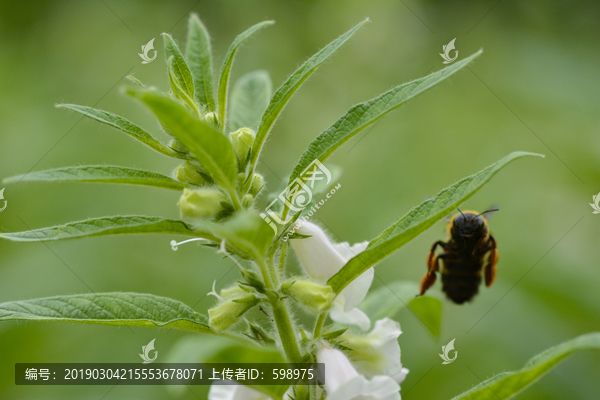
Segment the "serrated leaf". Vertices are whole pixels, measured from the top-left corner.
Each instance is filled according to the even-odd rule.
[[[372,99],[354,106],[344,115],[340,118],[329,128],[323,132],[312,141],[304,152],[290,176],[289,180],[291,184],[315,159],[323,162],[337,149],[356,134],[375,123],[388,113],[396,109],[408,101],[447,78],[465,66],[483,52],[481,50],[474,54],[441,70],[424,77],[398,86]]]
[[[154,138],[146,131],[124,118],[109,112],[85,106],[70,104],[57,104],[56,107],[69,109],[77,112],[85,116],[120,130],[154,150],[164,155],[175,158],[186,159],[185,154],[177,152],[166,146]]]
[[[146,90],[130,89],[126,92],[140,100],[147,105],[167,128],[196,158],[218,184],[230,190],[235,190],[237,172],[236,159],[230,142],[228,138],[208,124],[192,116],[185,107],[176,101],[165,96],[156,91]]]
[[[176,300],[148,294],[128,293],[114,293],[84,294],[52,297],[21,301],[6,302],[0,304],[0,321],[47,321],[70,322],[90,324],[124,326],[167,327],[206,333],[216,334],[209,326],[207,317],[195,311],[190,307]]]
[[[221,69],[219,81],[217,97],[218,109],[218,118],[219,124],[222,130],[226,126],[227,106],[227,95],[231,69],[236,54],[241,44],[252,35],[261,29],[274,24],[274,21],[264,21],[251,27],[236,37],[230,46],[226,55]]]
[[[95,218],[50,227],[20,232],[0,232],[0,238],[16,241],[27,242],[72,239],[76,238],[101,236],[123,234],[141,234],[145,233],[166,234],[178,234],[213,239],[212,235],[206,233],[193,230],[181,221],[168,219],[159,217],[137,216],[115,216],[111,217]]]
[[[102,165],[98,166],[77,166],[60,168],[34,172],[4,179],[2,183],[15,183],[23,181],[81,182],[92,183],[109,183],[126,184],[148,186],[176,190],[182,190],[188,186],[171,178],[154,172],[143,170],[117,166]]]
[[[165,53],[165,58],[168,62],[173,56],[173,67],[174,77],[176,82],[183,92],[185,92],[190,99],[194,99],[194,84],[192,74],[179,48],[169,33],[162,33]],[[174,93],[176,89],[172,87]]]
[[[338,293],[357,277],[371,267],[381,261],[427,229],[473,195],[495,175],[501,169],[515,159],[527,156],[545,157],[539,154],[524,152],[514,152],[477,173],[462,179],[449,187],[439,192],[436,196],[423,202],[412,209],[403,217],[370,242],[366,250],[349,260],[341,270],[328,280],[328,284]]]
[[[369,19],[366,19],[344,34],[330,43],[310,58],[291,75],[279,88],[272,97],[268,107],[262,117],[261,121],[252,150],[250,163],[255,165],[265,141],[275,122],[293,95],[298,89],[316,70],[321,65],[353,35]]]
[[[512,398],[532,384],[540,378],[547,372],[569,355],[581,351],[600,350],[600,333],[596,332],[574,338],[544,351],[529,360],[522,369],[511,372],[504,372],[482,382],[471,389],[458,396],[455,397],[451,400],[504,400]]]
[[[216,110],[214,97],[212,57],[210,39],[208,32],[196,14],[191,14],[188,24],[188,33],[185,53],[188,65],[194,81],[194,98],[200,104],[206,104],[211,112]]]
[[[231,95],[231,102],[228,122],[228,126],[231,131],[236,131],[241,128],[248,127],[256,131],[262,115],[267,107],[272,94],[272,83],[268,73],[265,71],[254,71],[243,76],[236,82]]]

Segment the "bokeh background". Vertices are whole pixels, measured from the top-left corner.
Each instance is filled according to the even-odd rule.
[[[492,289],[483,288],[474,302],[460,307],[445,301],[441,336],[434,339],[409,310],[400,312],[402,361],[411,371],[401,390],[405,399],[448,399],[498,372],[517,369],[536,353],[575,336],[600,329],[599,262],[600,215],[593,215],[589,203],[600,188],[600,47],[600,3],[592,1],[521,2],[508,0],[464,1],[379,0],[375,1],[103,1],[0,1],[0,176],[5,177],[34,170],[81,164],[125,165],[169,173],[177,164],[109,128],[52,106],[61,102],[89,105],[124,115],[160,137],[156,123],[142,107],[120,93],[127,72],[166,91],[168,83],[159,33],[169,30],[183,45],[189,11],[198,13],[211,33],[217,69],[230,42],[245,28],[267,18],[278,22],[255,37],[238,54],[232,77],[257,69],[269,70],[276,87],[307,57],[367,16],[372,20],[302,87],[272,131],[260,168],[271,190],[277,189],[309,142],[353,104],[370,98],[394,86],[442,68],[441,47],[455,37],[460,59],[483,47],[485,53],[471,66],[406,105],[341,148],[329,161],[344,168],[341,190],[315,215],[340,239],[352,242],[370,239],[419,202],[461,178],[479,170],[517,149],[547,154],[545,159],[523,159],[509,165],[463,207],[482,211],[497,203],[502,209],[491,219],[491,228],[499,243],[500,258],[498,278]],[[145,292],[175,298],[203,312],[214,302],[206,294],[216,279],[221,287],[237,278],[236,268],[210,251],[190,244],[173,253],[168,243],[174,237],[137,235],[21,245],[0,240],[0,302],[64,294],[113,291]],[[163,387],[15,387],[15,362],[138,362],[141,347],[154,338],[163,362],[176,344],[193,333],[167,330],[61,324],[4,322],[0,324],[0,399],[161,399],[174,396]],[[18,231],[104,215],[135,214],[177,217],[177,192],[130,186],[60,184],[23,184],[6,186],[7,209],[0,214],[1,229]],[[518,398],[527,399],[596,399],[600,394],[600,358],[598,352],[573,355]],[[431,243],[444,237],[445,221],[441,221],[378,266],[374,287],[396,280],[418,281],[425,271],[425,257]],[[137,53],[154,36],[159,54],[156,61],[143,66]],[[443,366],[437,353],[453,337],[459,354],[456,362]],[[196,387],[182,393],[183,399],[205,398],[206,388]]]

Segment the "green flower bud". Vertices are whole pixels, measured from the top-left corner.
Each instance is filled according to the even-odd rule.
[[[209,318],[209,324],[214,331],[222,331],[228,328],[239,320],[242,315],[261,301],[255,296],[250,294],[233,299],[227,300],[221,303],[214,308],[208,310]]]
[[[232,286],[227,288],[221,289],[220,294],[221,297],[225,299],[242,294],[246,294],[247,292],[241,288],[238,284]]]
[[[260,191],[261,191],[265,184],[265,182],[264,178],[261,174],[255,173],[253,176],[249,193],[253,195],[253,196],[257,196]]]
[[[204,115],[204,120],[216,126],[218,126],[218,122],[217,115],[213,112],[209,112]]]
[[[180,142],[176,139],[172,139],[169,143],[169,147],[174,150],[178,152],[187,153],[188,151],[186,147]]]
[[[324,286],[310,281],[300,280],[294,280],[283,283],[281,286],[281,290],[284,294],[288,294],[300,303],[306,306],[310,309],[319,313],[328,310],[331,306],[335,295],[331,286]]]
[[[255,134],[252,129],[248,128],[241,128],[231,134],[232,143],[239,165],[243,168],[246,163],[248,155],[252,147],[255,138]]]
[[[253,203],[254,199],[254,196],[250,194],[246,194],[242,199],[242,203],[243,207],[247,209],[251,207]]]
[[[218,190],[210,189],[184,189],[183,193],[178,203],[180,210],[181,219],[185,221],[186,219],[207,218],[213,216],[223,209],[222,203],[227,201],[226,197]]]
[[[173,173],[174,177],[180,182],[198,186],[203,186],[211,184],[200,174],[198,166],[195,165],[188,161],[186,161],[177,167],[176,168]]]

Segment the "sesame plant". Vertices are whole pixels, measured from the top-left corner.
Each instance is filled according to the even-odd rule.
[[[265,71],[249,72],[233,85],[229,84],[234,57],[245,40],[274,23],[268,20],[253,26],[233,40],[215,80],[209,34],[197,15],[191,15],[184,52],[169,34],[162,35],[171,92],[164,93],[129,76],[133,84],[122,91],[154,114],[161,129],[173,139],[166,145],[132,122],[113,113],[81,105],[65,104],[56,105],[113,127],[162,155],[182,161],[170,176],[150,171],[110,165],[78,166],[40,171],[5,179],[5,183],[24,181],[87,182],[140,185],[179,191],[180,220],[134,215],[100,217],[22,232],[0,233],[1,238],[18,242],[50,241],[122,234],[162,234],[186,236],[202,245],[197,251],[214,251],[234,261],[240,272],[237,282],[211,294],[217,299],[205,315],[176,300],[149,294],[115,292],[66,295],[0,304],[0,321],[60,321],[107,325],[178,329],[230,339],[210,356],[212,362],[245,360],[256,362],[325,363],[326,380],[322,386],[214,385],[209,394],[210,400],[290,399],[301,400],[400,399],[400,385],[409,371],[400,361],[400,325],[394,318],[400,308],[407,305],[435,334],[439,333],[441,302],[435,297],[417,296],[417,283],[396,282],[369,293],[376,265],[469,199],[499,171],[516,159],[540,155],[517,151],[440,191],[437,195],[412,208],[375,238],[352,245],[334,242],[321,227],[309,221],[307,212],[316,202],[311,198],[331,189],[328,185],[314,186],[315,165],[323,165],[334,152],[354,136],[416,96],[453,75],[481,55],[481,51],[426,76],[397,86],[374,98],[354,106],[310,143],[289,175],[287,188],[282,192],[284,198],[266,214],[265,180],[257,170],[264,144],[288,102],[305,81],[365,24],[364,20],[309,58],[272,93],[270,77]],[[590,334],[565,342],[531,359],[522,370],[497,375],[454,399],[507,399],[521,391],[572,352],[600,348],[600,334]],[[290,247],[297,256],[302,269],[289,268]],[[260,309],[269,318],[258,318],[256,310]],[[174,249],[182,243],[172,242]]]

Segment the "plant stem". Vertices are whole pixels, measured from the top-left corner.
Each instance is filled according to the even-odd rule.
[[[228,192],[231,198],[234,208],[238,211],[242,209],[242,207],[240,203],[236,192],[235,189],[228,189]]]
[[[266,261],[262,259],[257,260],[259,264],[265,281],[265,285],[268,290],[267,295],[273,309],[273,315],[281,342],[286,355],[290,362],[297,363],[301,363],[301,357],[296,333],[286,306],[275,291],[275,289],[278,285],[277,273],[274,266],[272,256]]]
[[[285,264],[287,251],[287,247],[288,247],[287,243],[284,243],[281,247],[279,257],[279,263],[278,268],[279,266],[279,272],[283,280],[284,278]]]
[[[320,337],[323,325],[325,320],[327,316],[326,312],[320,314],[316,322],[313,335],[313,338],[316,339]]]

